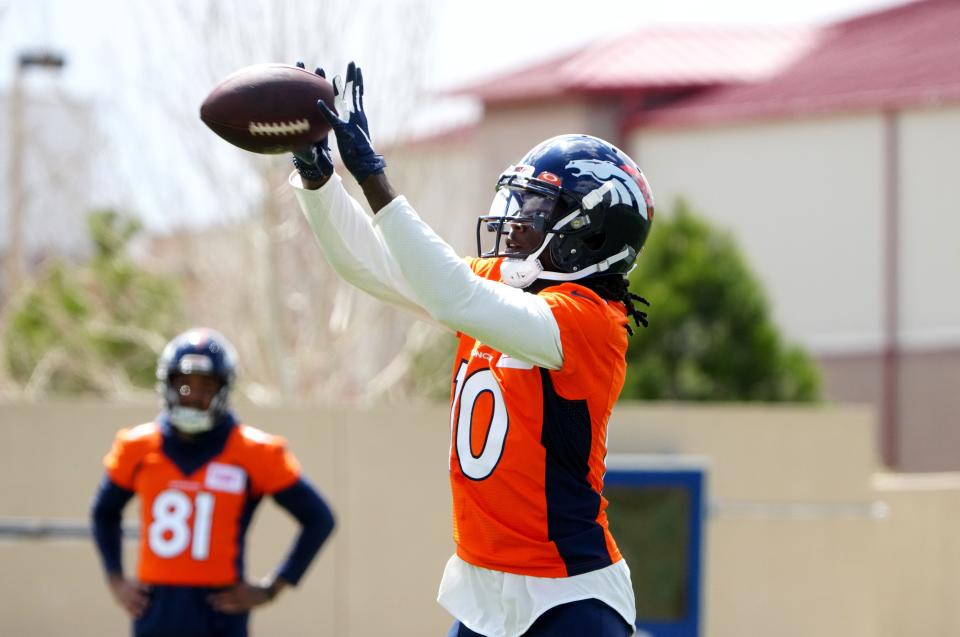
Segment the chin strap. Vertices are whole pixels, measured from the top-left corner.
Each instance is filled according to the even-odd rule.
[[[625,247],[622,251],[603,260],[576,272],[567,273],[548,271],[542,271],[538,278],[542,279],[556,281],[571,281],[581,279],[596,273],[601,273],[609,269],[612,264],[633,257],[633,250],[629,247]]]

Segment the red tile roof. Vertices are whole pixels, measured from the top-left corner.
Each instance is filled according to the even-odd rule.
[[[455,94],[472,95],[487,103],[538,99],[573,93],[641,91],[654,88],[707,86],[759,80],[773,73],[811,47],[816,41],[816,30],[808,28],[703,28],[645,29],[598,41],[566,55],[457,90]]]
[[[931,103],[960,102],[960,0],[922,0],[834,24],[824,32],[820,44],[767,81],[718,89],[687,101],[639,116],[635,122],[648,126],[667,126],[857,110],[878,110]]]

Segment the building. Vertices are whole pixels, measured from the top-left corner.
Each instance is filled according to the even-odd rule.
[[[588,132],[614,141],[639,161],[650,179],[663,214],[680,195],[712,222],[733,232],[771,298],[775,318],[788,338],[806,347],[821,364],[830,400],[873,404],[878,415],[881,451],[888,466],[915,471],[960,469],[960,257],[960,182],[954,175],[960,159],[960,8],[955,0],[922,0],[816,28],[789,30],[644,30],[592,44],[570,54],[462,89],[484,102],[481,121],[457,133],[419,142],[411,150],[474,157],[463,165],[465,175],[495,176],[538,140],[564,132]],[[462,191],[450,201],[491,194]],[[456,211],[468,218],[476,209]]]
[[[4,263],[0,276],[0,302],[7,298],[14,259],[19,262],[20,274],[34,268],[46,258],[56,256],[74,260],[87,257],[93,252],[87,224],[87,216],[95,206],[97,195],[93,187],[97,154],[103,145],[103,138],[90,103],[64,93],[54,86],[26,78],[15,83],[8,91],[0,93],[0,108],[6,116],[0,118],[0,179],[0,262]]]

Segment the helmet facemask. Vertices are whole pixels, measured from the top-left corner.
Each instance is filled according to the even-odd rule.
[[[557,205],[558,192],[547,192],[531,190],[511,184],[500,188],[491,205],[489,214],[479,217],[477,231],[478,253],[484,257],[505,257],[501,267],[502,280],[514,287],[525,288],[538,278],[544,267],[541,257],[554,235],[551,226],[551,220]]]
[[[625,244],[622,251],[605,259],[598,259],[585,265],[592,241],[604,241],[602,219],[609,205],[605,196],[613,187],[609,181],[581,198],[552,184],[515,175],[516,167],[511,167],[501,178],[489,214],[478,218],[477,234],[478,252],[482,257],[505,257],[501,265],[501,281],[517,288],[527,288],[536,280],[569,281],[581,279],[605,270],[618,261],[633,261],[637,253]],[[530,228],[524,232],[537,232],[542,238],[541,242],[525,251],[515,249],[510,240],[518,226]]]
[[[167,345],[158,362],[157,372],[158,388],[171,425],[182,433],[196,435],[211,430],[228,408],[228,400],[235,376],[236,356],[234,349],[222,336],[212,330],[194,329],[179,335]],[[183,400],[191,395],[191,383],[181,382],[184,377],[204,378],[216,383],[216,389],[206,388],[207,395],[213,394],[208,403],[200,408],[194,399]]]
[[[176,383],[174,379],[181,374],[174,372],[165,386],[165,403],[167,407],[170,423],[179,431],[186,434],[199,434],[211,430],[222,413],[226,411],[230,387],[215,376],[209,376],[221,384],[205,408],[183,404],[183,398],[189,396],[190,385]]]

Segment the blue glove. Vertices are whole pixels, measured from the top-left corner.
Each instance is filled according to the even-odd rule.
[[[383,173],[386,166],[384,158],[375,152],[372,147],[369,134],[367,118],[364,112],[363,101],[364,88],[361,70],[351,61],[347,69],[345,82],[339,75],[333,81],[335,107],[340,115],[334,113],[321,99],[316,104],[331,126],[336,138],[341,158],[345,166],[359,183],[364,181],[368,176]]]
[[[300,174],[302,178],[312,181],[323,181],[334,172],[334,168],[327,136],[324,136],[322,140],[308,147],[294,151],[292,160],[296,169]],[[321,77],[325,78],[325,71],[318,66],[314,72]],[[298,61],[295,66],[305,69],[305,65],[302,61]]]

